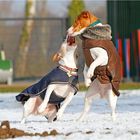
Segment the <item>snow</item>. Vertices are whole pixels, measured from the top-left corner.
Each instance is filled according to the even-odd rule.
[[[28,139],[33,140],[76,140],[115,140],[140,140],[140,90],[125,90],[121,91],[121,95],[118,99],[116,111],[117,113],[117,119],[114,123],[111,119],[110,112],[110,108],[109,108],[106,100],[100,99],[95,100],[92,105],[90,112],[87,115],[84,121],[80,122],[76,120],[79,116],[84,106],[84,96],[85,92],[78,92],[78,94],[74,96],[73,100],[67,108],[61,120],[52,123],[48,123],[44,116],[32,116],[28,117],[26,124],[19,124],[22,116],[22,105],[16,102],[15,97],[18,93],[14,93],[0,94],[0,122],[5,120],[9,120],[12,128],[22,129],[26,132],[30,132],[33,133],[37,132],[41,133],[44,131],[49,131],[56,129],[61,135],[45,137],[36,136],[32,137],[25,137],[13,138],[16,140],[24,140]],[[87,131],[92,132],[87,134]],[[71,133],[67,136],[65,135]]]

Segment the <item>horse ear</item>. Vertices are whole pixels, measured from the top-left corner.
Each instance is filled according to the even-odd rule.
[[[83,18],[88,18],[90,14],[89,13],[88,11],[83,11],[82,14]]]

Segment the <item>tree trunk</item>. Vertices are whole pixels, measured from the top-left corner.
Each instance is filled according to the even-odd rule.
[[[44,44],[44,42],[47,37],[45,34],[47,33],[46,22],[46,20],[42,20],[41,30],[42,34],[41,38],[42,38],[43,41],[41,41],[41,49],[43,57],[46,58],[47,50],[46,46],[48,46],[48,44]],[[42,11],[41,9],[41,14],[39,15],[43,18],[46,17],[46,5],[47,1],[46,0],[42,0],[41,7]]]
[[[21,36],[19,44],[19,49],[17,58],[15,68],[15,77],[17,78],[21,77],[19,78],[26,76],[25,73],[26,75],[27,60],[27,56],[30,44],[31,37],[33,28],[34,22],[33,20],[25,20],[25,22],[23,26],[23,30]],[[37,1],[34,0],[26,0],[25,13],[25,18],[33,18],[35,16],[36,8],[35,2]]]

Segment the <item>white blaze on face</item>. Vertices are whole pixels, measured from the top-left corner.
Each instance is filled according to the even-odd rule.
[[[72,35],[73,33],[73,26],[72,26],[68,29],[67,33],[68,31],[68,35]]]
[[[68,31],[68,35],[72,36],[76,36],[81,34],[82,33],[83,33],[86,28],[87,27],[85,27],[78,31],[75,31],[75,30],[72,25],[68,30],[67,33]]]

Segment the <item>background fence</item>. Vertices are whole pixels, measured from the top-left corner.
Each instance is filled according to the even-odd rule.
[[[32,34],[31,42],[29,47],[29,51],[27,57],[28,62],[27,63],[26,70],[26,74],[25,78],[39,78],[41,77],[52,69],[55,65],[52,61],[51,59],[53,54],[58,50],[65,36],[66,32],[68,28],[68,19],[66,18],[35,18],[31,19],[19,18],[0,18],[0,46],[3,46],[6,54],[6,58],[12,60],[14,68],[15,69],[15,65],[16,59],[18,52],[18,48],[23,25],[25,20],[34,20],[34,28]],[[125,38],[123,37],[119,37],[115,39],[115,43],[119,53],[121,60],[122,65],[122,69],[121,70],[123,79],[126,79],[126,81],[130,81],[131,80],[135,81],[139,81],[140,77],[140,30],[136,30],[131,33],[129,37]],[[84,63],[82,51],[82,50],[79,49],[80,59],[79,63],[80,71],[79,70],[80,75],[80,79],[82,82],[83,78],[82,72]],[[14,79],[16,79],[15,74],[15,70],[14,72]]]
[[[129,81],[130,80],[136,81],[140,81],[140,20],[139,16],[140,10],[140,1],[129,1],[111,0],[107,0],[107,7],[108,23],[111,25],[112,29],[113,40],[116,45],[117,49],[118,47],[119,54],[121,58],[122,68],[121,73],[122,71],[122,76],[123,76],[125,80]]]
[[[35,18],[31,19],[19,18],[0,18],[0,46],[3,46],[6,54],[6,58],[12,60],[13,62],[13,66],[15,67],[16,58],[17,56],[20,38],[22,32],[22,28],[25,20],[34,20],[34,26],[32,34],[32,36],[29,48],[26,70],[26,75],[28,78],[31,77],[39,77],[45,74],[55,65],[51,60],[52,56],[59,48],[66,33],[68,20],[65,18]],[[15,72],[14,74],[14,79],[15,77]]]

